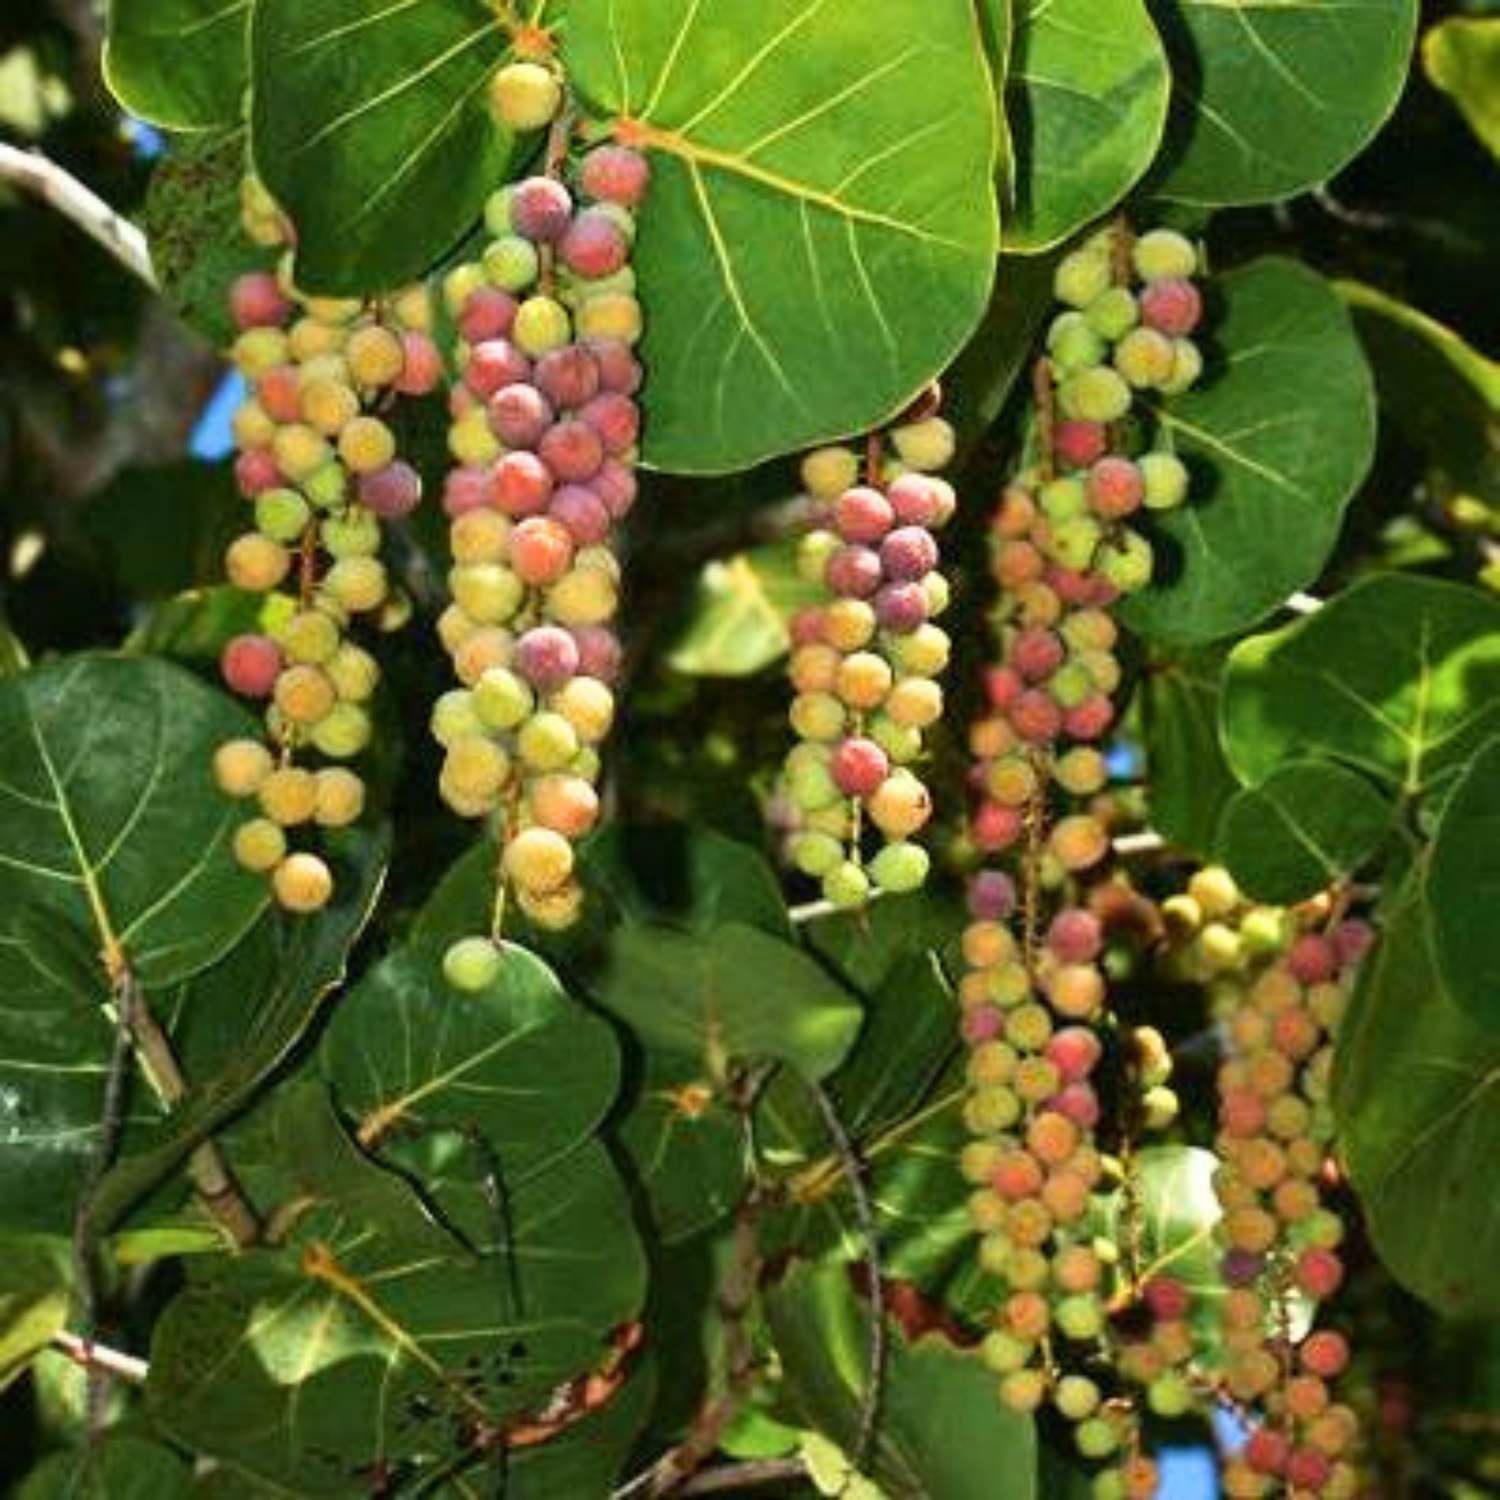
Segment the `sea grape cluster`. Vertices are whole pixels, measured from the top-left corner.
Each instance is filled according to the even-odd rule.
[[[1351,974],[1372,940],[1372,931],[1360,921],[1334,920],[1314,906],[1283,954],[1248,977],[1224,1021],[1228,1051],[1218,1075],[1220,1165],[1214,1183],[1224,1213],[1218,1228],[1225,1286],[1220,1315],[1226,1394],[1254,1415],[1249,1441],[1225,1469],[1223,1490],[1234,1500],[1284,1493],[1349,1498],[1360,1492],[1353,1460],[1360,1425],[1352,1407],[1335,1399],[1333,1385],[1349,1363],[1349,1346],[1337,1330],[1316,1327],[1315,1310],[1338,1290],[1345,1272],[1339,1251],[1344,1227],[1328,1196],[1338,1177],[1331,1155],[1333,1124],[1330,1094],[1335,1039],[1347,1001]]]
[[[267,597],[264,631],[238,636],[222,652],[221,672],[232,691],[265,704],[266,739],[239,739],[219,748],[215,776],[225,793],[254,804],[257,812],[235,833],[235,857],[248,869],[268,874],[278,903],[294,912],[313,912],[326,904],[334,888],[328,865],[315,851],[291,848],[292,830],[348,826],[362,815],[366,787],[345,764],[366,749],[371,733],[369,703],[380,679],[377,662],[349,633],[354,621],[389,619],[399,608],[382,557],[382,522],[407,515],[422,498],[418,473],[397,456],[395,434],[382,414],[397,396],[426,394],[440,382],[441,370],[426,294],[416,288],[380,304],[301,295],[292,282],[290,256],[279,274],[251,272],[234,283],[228,301],[239,332],[231,352],[248,391],[233,419],[238,487],[253,511],[253,527],[231,544],[225,561],[231,584]],[[247,220],[264,243],[285,232],[262,189],[245,194]]]
[[[953,456],[953,430],[931,409],[871,440],[864,456],[842,446],[815,451],[802,464],[804,486],[820,510],[819,525],[802,540],[800,563],[805,574],[826,592],[822,602],[802,609],[793,620],[790,677],[795,694],[789,716],[800,741],[787,758],[782,785],[790,823],[788,854],[799,870],[820,882],[824,898],[841,908],[859,907],[876,890],[897,893],[918,889],[926,880],[930,857],[916,839],[933,813],[930,792],[915,769],[925,753],[925,733],[942,718],[943,694],[937,679],[949,660],[949,637],[935,622],[949,603],[935,535],[957,508],[953,488],[936,474]],[[870,828],[881,847],[866,859]]]
[[[1121,1174],[1097,1144],[1103,1106],[1098,1076],[1110,1045],[1130,1059],[1129,1128],[1165,1124],[1175,1112],[1166,1049],[1149,1029],[1122,1034],[1110,1014],[1103,925],[1087,894],[1109,868],[1112,835],[1096,804],[1110,777],[1102,745],[1114,722],[1122,675],[1111,606],[1152,578],[1152,546],[1134,524],[1140,512],[1180,505],[1188,496],[1188,470],[1158,439],[1140,393],[1178,394],[1194,383],[1203,363],[1190,337],[1201,317],[1197,250],[1179,235],[1159,230],[1138,239],[1118,226],[1095,236],[1058,265],[1055,293],[1066,308],[1053,320],[1037,370],[1035,428],[1030,461],[1002,495],[991,533],[999,660],[985,675],[986,712],[971,729],[973,807],[968,838],[986,865],[971,881],[961,994],[970,1086],[965,1118],[975,1138],[962,1157],[982,1263],[1006,1291],[984,1350],[1008,1406],[1028,1412],[1048,1403],[1073,1424],[1079,1455],[1103,1465],[1094,1484],[1100,1498],[1150,1496],[1157,1487],[1155,1465],[1139,1449],[1139,1415],[1132,1399],[1106,1391],[1087,1371],[1094,1355],[1114,1350],[1163,1415],[1185,1409],[1190,1396],[1183,1368],[1191,1353],[1184,1296],[1171,1281],[1123,1288],[1147,1320],[1125,1339],[1111,1321],[1122,1287],[1096,1236],[1099,1195],[1115,1191]]]
[[[635,502],[642,370],[633,350],[643,330],[630,261],[637,207],[648,188],[648,163],[632,150],[605,144],[582,158],[573,190],[557,175],[536,176],[497,191],[485,210],[491,239],[480,259],[450,272],[444,294],[458,330],[458,380],[451,393],[450,470],[442,502],[451,520],[451,603],[438,625],[461,685],[436,704],[431,727],[445,754],[440,786],[445,801],[461,816],[491,821],[501,848],[499,891],[514,890],[524,913],[544,928],[568,927],[582,907],[573,848],[599,818],[600,747],[612,724],[621,651],[613,626],[619,605],[620,565],[610,546],[616,527]],[[450,958],[450,978],[465,988],[485,984],[499,959],[488,937],[460,943]]]

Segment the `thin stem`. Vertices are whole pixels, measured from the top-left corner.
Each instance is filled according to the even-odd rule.
[[[90,188],[44,154],[0,143],[0,181],[11,183],[48,204],[93,239],[125,269],[153,291],[159,289],[144,232],[117,213]]]
[[[791,1483],[806,1479],[807,1473],[803,1460],[792,1458],[752,1461],[704,1471],[687,1482],[680,1492],[686,1496],[719,1494],[783,1483]]]
[[[52,1336],[51,1346],[89,1372],[102,1372],[122,1379],[133,1385],[144,1385],[149,1377],[149,1365],[145,1360],[122,1352],[70,1331],[59,1331]]]

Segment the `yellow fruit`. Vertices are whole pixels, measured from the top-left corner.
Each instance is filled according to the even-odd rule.
[[[574,851],[568,840],[552,830],[532,827],[517,835],[507,846],[504,853],[504,868],[522,891],[532,896],[545,895],[558,891],[570,880],[574,867]]]
[[[282,827],[295,826],[312,820],[316,809],[316,782],[312,773],[304,768],[288,766],[273,771],[260,786],[258,796],[262,810],[272,822]]]
[[[333,889],[332,875],[324,861],[313,855],[301,853],[288,856],[278,865],[273,876],[273,888],[277,901],[288,911],[300,914],[310,914],[323,908],[331,897]]]
[[[274,760],[266,746],[258,741],[247,739],[240,739],[227,742],[219,747],[214,756],[214,774],[217,786],[228,795],[238,798],[246,798],[254,795],[274,769]]]
[[[343,827],[357,821],[363,813],[365,802],[365,786],[359,777],[346,769],[334,767],[321,770],[315,774],[316,790],[315,821],[324,827]]]
[[[235,833],[233,843],[235,858],[242,868],[258,873],[266,873],[276,868],[286,854],[286,840],[281,828],[268,819],[258,818],[243,824]]]

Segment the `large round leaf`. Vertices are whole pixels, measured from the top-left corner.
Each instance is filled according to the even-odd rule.
[[[357,294],[385,290],[417,277],[463,236],[477,218],[486,196],[502,182],[512,157],[513,139],[493,121],[485,87],[504,54],[506,37],[498,10],[477,0],[428,0],[372,6],[365,0],[257,0],[251,25],[252,139],[256,169],[297,225],[299,281],[311,290]]]
[[[571,76],[591,111],[617,119],[649,146],[655,176],[635,259],[648,310],[645,456],[655,467],[682,472],[725,471],[886,420],[949,362],[984,314],[994,273],[998,231],[992,179],[996,140],[993,90],[970,0],[885,0],[876,25],[865,0],[769,0],[736,4],[683,0],[571,0],[564,51]]]
[[[1371,377],[1346,310],[1323,278],[1291,261],[1268,257],[1216,281],[1221,300],[1210,314],[1205,340],[1215,357],[1200,389],[1163,405],[1160,416],[1165,435],[1192,469],[1194,483],[1188,505],[1160,517],[1151,532],[1158,551],[1158,577],[1152,588],[1127,602],[1123,617],[1137,631],[1180,645],[1198,645],[1245,630],[1319,575],[1337,539],[1345,506],[1366,474],[1374,454],[1375,410]]]
[[[75,1450],[51,1454],[11,1492],[15,1500],[185,1500],[190,1492],[191,1471],[183,1459],[170,1448],[132,1436],[111,1436],[98,1443],[90,1441]]]
[[[1436,959],[1449,996],[1475,1020],[1500,1029],[1500,924],[1495,919],[1500,896],[1500,741],[1493,741],[1474,758],[1447,799],[1434,841],[1427,895]]]
[[[110,89],[130,113],[168,129],[190,131],[240,123],[247,79],[246,34],[253,0],[110,0],[103,68]]]
[[[1335,1099],[1341,1133],[1341,1155],[1362,1202],[1372,1238],[1384,1264],[1400,1282],[1444,1313],[1454,1317],[1500,1316],[1500,1284],[1493,1272],[1500,1251],[1500,1218],[1494,1211],[1493,1173],[1500,1151],[1500,1037],[1465,1014],[1446,997],[1437,973],[1420,892],[1408,887],[1385,911],[1381,943],[1366,963],[1336,1052]]]
[[[1257,203],[1287,196],[1326,181],[1359,152],[1392,111],[1405,81],[1416,27],[1416,0],[1276,0],[1168,0],[1157,8],[1173,61],[1178,100],[1173,122],[1173,155],[1160,191],[1180,201],[1207,204]]]
[[[1226,762],[1219,740],[1219,715],[1222,656],[1216,652],[1201,652],[1150,665],[1143,679],[1141,698],[1146,755],[1150,773],[1148,787],[1151,825],[1178,849],[1206,858],[1211,854],[1222,809],[1239,787]]]
[[[1360,582],[1314,614],[1285,629],[1246,640],[1233,651],[1225,678],[1222,725],[1229,760],[1243,782],[1258,783],[1281,762],[1311,754],[1347,762],[1407,794],[1419,794],[1441,773],[1463,764],[1500,726],[1500,603],[1475,590],[1435,580],[1394,573]]]
[[[1017,0],[1005,102],[1013,141],[1014,169],[1005,239],[1010,251],[1033,252],[1053,246],[1111,210],[1141,177],[1153,159],[1166,122],[1170,78],[1165,51],[1143,0]]]

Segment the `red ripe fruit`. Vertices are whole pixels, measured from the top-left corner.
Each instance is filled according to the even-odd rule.
[[[600,470],[591,481],[591,486],[604,502],[614,520],[623,519],[634,504],[638,490],[638,483],[634,474],[628,467],[611,458],[607,458]]]
[[[494,477],[490,469],[470,466],[450,470],[445,480],[443,500],[444,511],[452,518],[474,510],[487,508],[495,503]]]
[[[232,285],[229,297],[230,312],[236,325],[242,329],[261,327],[279,327],[287,321],[291,313],[290,305],[283,296],[275,276],[266,272],[251,272],[238,278]]]
[[[1145,1301],[1154,1318],[1163,1322],[1176,1322],[1186,1318],[1190,1308],[1190,1298],[1186,1288],[1172,1277],[1158,1276],[1150,1279],[1144,1289]]]
[[[1275,1428],[1263,1426],[1256,1429],[1250,1436],[1245,1445],[1243,1456],[1246,1463],[1255,1473],[1267,1476],[1277,1476],[1283,1473],[1287,1464],[1289,1444],[1283,1434]]]
[[[1144,290],[1139,298],[1142,321],[1148,326],[1170,337],[1183,337],[1191,334],[1200,322],[1202,314],[1202,299],[1197,287],[1187,279],[1167,278],[1153,283]]]
[[[526,452],[511,452],[501,458],[494,469],[494,495],[499,509],[512,516],[534,516],[545,510],[554,489],[551,471],[537,455]]]
[[[1342,1335],[1332,1330],[1319,1330],[1308,1336],[1299,1349],[1299,1359],[1304,1369],[1311,1374],[1326,1380],[1336,1379],[1348,1365],[1350,1355],[1349,1346]]]
[[[528,383],[506,385],[495,393],[488,405],[489,424],[493,433],[507,449],[534,449],[554,419],[554,413],[546,398],[536,387]]]
[[[1300,984],[1309,985],[1326,982],[1335,976],[1339,966],[1338,953],[1333,943],[1318,934],[1305,934],[1294,941],[1287,958],[1287,966],[1292,975]]]
[[[829,557],[825,571],[826,584],[834,593],[844,597],[868,598],[876,592],[883,580],[880,557],[868,547],[848,545],[839,548]]]
[[[608,538],[612,523],[608,509],[596,493],[589,487],[571,484],[555,492],[547,513],[567,528],[569,533],[580,547],[600,544]]]
[[[968,1044],[977,1045],[999,1039],[1003,1034],[1005,1028],[1004,1013],[995,1005],[980,1005],[967,1010],[964,1014],[961,1025],[963,1036]]]
[[[554,626],[540,626],[525,632],[516,644],[516,666],[522,676],[538,691],[549,692],[556,690],[572,679],[578,670],[580,655],[576,641],[567,630]]]
[[[256,395],[263,409],[275,422],[287,424],[301,421],[301,399],[297,371],[289,366],[278,366],[262,374],[256,382]]]
[[[937,566],[939,555],[935,540],[925,528],[912,526],[898,528],[885,537],[880,546],[879,561],[886,577],[892,581],[903,582],[920,580]]]
[[[510,197],[510,217],[517,234],[535,242],[555,242],[564,235],[572,219],[573,206],[571,195],[561,183],[549,177],[532,177],[516,185]]]
[[[1295,1493],[1307,1492],[1320,1493],[1332,1474],[1332,1462],[1326,1455],[1311,1447],[1297,1447],[1288,1457],[1285,1470],[1286,1478]]]
[[[1077,420],[1066,420],[1057,424],[1053,437],[1054,452],[1060,463],[1069,468],[1087,468],[1104,454],[1108,445],[1107,429],[1104,424]]]
[[[930,609],[929,597],[919,583],[888,584],[878,590],[874,602],[877,619],[881,628],[896,634],[909,634],[928,620]]]
[[[426,396],[438,386],[443,372],[442,358],[434,341],[428,335],[418,332],[407,332],[402,335],[403,369],[395,384],[395,389],[401,394],[411,396]]]
[[[890,487],[886,497],[897,521],[904,525],[930,527],[940,524],[946,507],[943,491],[948,488],[944,482],[929,476],[913,473],[907,473],[897,478]]]
[[[554,583],[569,570],[575,549],[571,537],[562,525],[549,517],[531,516],[519,523],[511,537],[511,565],[524,583],[533,586],[544,586]]]
[[[1026,689],[1010,707],[1009,716],[1013,728],[1024,739],[1033,744],[1054,740],[1062,730],[1064,718],[1062,709],[1043,691],[1036,689]]]
[[[610,684],[618,677],[622,654],[618,639],[608,627],[601,625],[584,625],[571,628],[571,632],[579,649],[579,673]]]
[[[1063,663],[1067,654],[1063,643],[1052,631],[1037,627],[1022,631],[1013,641],[1010,652],[1010,661],[1020,675],[1029,682],[1037,682],[1051,676]]]
[[[1069,737],[1081,741],[1092,741],[1101,738],[1113,723],[1115,712],[1114,704],[1108,696],[1103,694],[1094,694],[1075,707],[1067,711],[1064,720],[1064,727]]]
[[[980,849],[987,852],[1001,852],[1014,846],[1024,834],[1024,815],[1020,809],[1008,807],[991,800],[985,800],[976,810],[971,821],[971,838]]]
[[[266,449],[248,449],[237,456],[234,468],[237,485],[243,495],[252,498],[279,485],[282,477],[272,454]]]
[[[567,419],[554,425],[542,437],[538,445],[538,454],[557,479],[566,482],[583,482],[597,474],[604,460],[604,444],[595,429],[581,420]]]
[[[1059,1030],[1049,1039],[1046,1049],[1046,1056],[1053,1064],[1064,1083],[1076,1083],[1085,1081],[1097,1066],[1102,1057],[1102,1045],[1097,1036],[1090,1028],[1071,1026]]]
[[[616,340],[591,340],[585,346],[596,360],[602,388],[626,395],[634,395],[642,385],[643,372],[628,345]]]
[[[844,492],[835,503],[833,521],[836,530],[845,542],[869,545],[879,543],[891,529],[895,521],[895,511],[890,500],[877,490],[866,486],[858,486]]]
[[[1108,520],[1120,519],[1136,511],[1144,500],[1144,479],[1138,466],[1132,460],[1107,454],[1089,470],[1086,486],[1090,506],[1097,515]]]
[[[824,621],[823,612],[818,606],[803,606],[794,613],[790,623],[789,631],[793,644],[797,646],[805,646],[819,643],[822,639]]]
[[[459,331],[466,342],[474,345],[507,337],[514,324],[518,306],[514,298],[498,288],[479,288],[466,299],[458,321]]]
[[[872,740],[861,737],[851,737],[844,740],[834,752],[830,768],[834,781],[846,796],[864,798],[872,796],[885,781],[889,773],[889,760],[883,749]]]
[[[615,392],[606,392],[593,398],[579,412],[580,418],[597,432],[608,454],[618,457],[628,452],[636,444],[640,430],[640,412],[635,402],[625,395]]]
[[[1376,930],[1368,923],[1357,920],[1348,920],[1340,924],[1331,936],[1341,965],[1354,965],[1367,953],[1376,940]]]
[[[992,1175],[992,1185],[996,1193],[1010,1202],[1018,1202],[1034,1197],[1040,1190],[1045,1177],[1042,1167],[1028,1152],[1015,1151],[1008,1154],[995,1168]]]
[[[1091,1084],[1079,1082],[1066,1085],[1048,1102],[1048,1108],[1064,1116],[1084,1130],[1090,1130],[1097,1124],[1100,1117],[1100,1107],[1097,1094]]]
[[[985,675],[985,685],[988,702],[996,709],[1003,710],[1012,706],[1025,688],[1024,680],[1014,667],[987,668]]]
[[[650,182],[650,167],[645,157],[636,151],[621,146],[607,145],[595,149],[583,161],[580,172],[580,184],[585,194],[594,199],[618,203],[630,207],[639,203],[644,196]]]
[[[535,384],[558,409],[580,407],[594,397],[602,385],[599,363],[587,347],[576,345],[569,345],[548,352],[536,363]]]
[[[1330,1297],[1337,1291],[1343,1280],[1343,1263],[1333,1251],[1311,1247],[1301,1252],[1296,1262],[1295,1277],[1298,1287],[1311,1297],[1320,1300]]]
[[[271,639],[262,635],[247,634],[236,637],[227,643],[221,656],[221,673],[226,684],[235,694],[258,699],[268,698],[274,689],[283,665],[281,648]]]
[[[359,482],[359,500],[365,508],[385,519],[396,519],[410,514],[420,504],[423,488],[420,475],[410,464],[398,459],[375,471],[362,475]]]
[[[1103,931],[1098,918],[1091,912],[1081,908],[1069,908],[1059,912],[1049,926],[1047,940],[1049,946],[1058,959],[1067,964],[1091,963],[1102,949]]]
[[[1225,1091],[1220,1101],[1220,1121],[1225,1134],[1233,1138],[1245,1139],[1258,1135],[1264,1126],[1266,1118],[1266,1102],[1258,1095],[1249,1089],[1234,1089]]]
[[[531,374],[529,360],[505,338],[494,338],[477,344],[472,350],[463,381],[470,391],[483,400],[487,400],[504,387],[526,381]]]
[[[604,213],[586,210],[575,218],[564,234],[560,246],[561,255],[565,263],[580,276],[592,279],[608,277],[621,269],[627,261],[629,247],[618,226]]]

